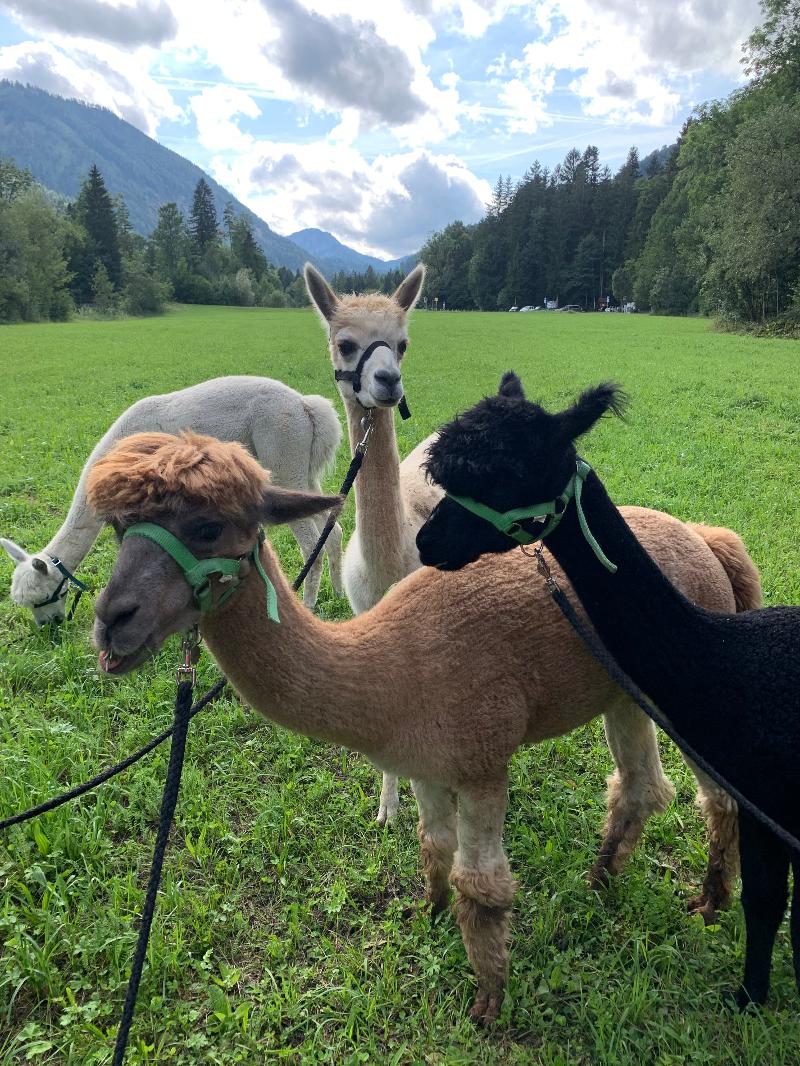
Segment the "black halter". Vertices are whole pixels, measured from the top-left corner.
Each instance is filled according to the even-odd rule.
[[[62,576],[62,580],[49,598],[33,605],[34,609],[50,605],[67,596],[70,587],[75,587],[77,591],[69,616],[70,621],[83,592],[87,590],[87,586],[73,574],[67,568],[58,557],[50,556],[50,561]]]
[[[385,346],[393,352],[392,346],[384,340],[378,340],[373,342],[365,348],[354,370],[336,370],[334,376],[336,381],[350,381],[357,400],[358,394],[361,390],[361,374],[367,361],[377,348]],[[403,420],[410,418],[410,411],[404,394],[398,404],[398,410]]]

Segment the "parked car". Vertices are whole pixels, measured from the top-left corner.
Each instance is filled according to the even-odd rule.
[[[508,309],[509,312],[517,312],[520,310],[519,309],[515,304]]]
[[[569,305],[565,305],[557,310],[564,312],[580,312],[583,310],[579,305],[571,304]]]
[[[532,305],[525,305],[519,309],[520,313],[525,312],[529,312],[533,310],[534,309]]]

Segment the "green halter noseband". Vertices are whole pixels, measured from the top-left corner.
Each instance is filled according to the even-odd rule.
[[[259,536],[251,551],[238,558],[223,558],[197,559],[168,529],[153,523],[144,522],[135,524],[125,531],[123,539],[133,536],[140,536],[151,540],[168,553],[180,568],[193,591],[196,604],[203,614],[227,601],[239,586],[241,565],[246,559],[251,561],[266,587],[266,606],[268,617],[275,623],[279,622],[276,591],[260,561],[260,549],[266,537],[262,529]],[[210,578],[215,574],[221,575],[221,583],[227,581],[230,585],[214,604]]]
[[[446,491],[445,495],[472,513],[488,522],[500,532],[522,545],[527,545],[544,538],[555,529],[560,522],[570,501],[574,498],[581,530],[590,547],[602,565],[612,573],[617,572],[617,566],[606,557],[589,528],[581,502],[582,486],[592,467],[582,459],[577,459],[575,471],[562,494],[552,501],[521,508],[500,512],[469,497],[459,496]],[[529,519],[536,519],[543,524],[543,529],[534,533],[523,528],[521,523]]]

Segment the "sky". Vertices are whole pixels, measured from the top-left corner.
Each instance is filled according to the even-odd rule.
[[[0,75],[105,107],[202,167],[282,235],[315,226],[363,252],[390,258],[416,252],[430,234],[456,219],[478,221],[499,174],[520,178],[535,159],[552,168],[573,147],[598,146],[602,162],[617,170],[634,144],[642,155],[673,141],[695,105],[727,94],[742,83],[741,47],[761,16],[758,0],[539,0],[522,4],[513,0],[0,0]]]

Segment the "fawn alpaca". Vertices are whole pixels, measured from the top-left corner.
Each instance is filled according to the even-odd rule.
[[[648,554],[649,548],[613,504],[596,474],[576,466],[575,441],[608,411],[620,413],[625,400],[617,386],[606,384],[586,391],[572,407],[554,414],[525,399],[520,380],[511,372],[503,378],[498,396],[486,398],[444,428],[430,449],[427,465],[431,477],[456,499],[445,496],[417,538],[423,562],[449,569],[460,568],[485,552],[506,552],[516,542],[467,506],[479,503],[498,513],[562,499],[563,512],[546,533],[546,545],[565,572],[598,634],[624,671],[651,698],[689,744],[749,800],[795,837],[800,836],[800,796],[796,788],[800,738],[800,607],[775,607],[738,613],[713,614],[675,585]],[[786,907],[789,866],[794,868],[791,938],[796,978],[800,987],[800,855],[749,813],[739,812],[743,904],[747,936],[744,977],[736,998],[740,1005],[765,1002],[768,991],[773,943]],[[603,566],[585,533],[586,527],[617,570]],[[533,540],[543,532],[537,517],[520,519]],[[740,582],[749,580],[739,555]],[[567,485],[574,486],[575,497],[562,496]],[[527,580],[543,583],[533,568]]]
[[[497,1017],[506,980],[509,920],[515,885],[502,844],[508,762],[518,746],[564,733],[619,705],[621,694],[573,635],[541,585],[528,581],[528,559],[517,551],[499,561],[489,558],[454,576],[423,568],[398,583],[374,608],[348,621],[333,623],[318,619],[294,597],[267,542],[258,547],[259,522],[288,522],[329,509],[339,499],[272,487],[263,469],[241,446],[194,435],[139,434],[118,443],[90,472],[87,492],[92,507],[124,535],[112,577],[96,603],[95,639],[105,671],[121,675],[143,662],[170,634],[201,621],[203,637],[228,678],[252,708],[288,728],[358,750],[387,772],[411,777],[420,812],[419,835],[429,901],[439,909],[446,904],[451,883],[456,888],[456,912],[467,953],[479,983],[472,1017],[487,1023]],[[697,533],[669,517],[635,508],[630,518],[647,545],[691,596],[718,609],[733,606],[733,593],[725,569]],[[241,559],[239,585],[224,603],[217,602],[232,586],[212,576],[213,605],[202,618],[189,585],[172,557],[136,524],[157,523],[200,559]],[[264,574],[276,589],[280,625],[265,618]]]

